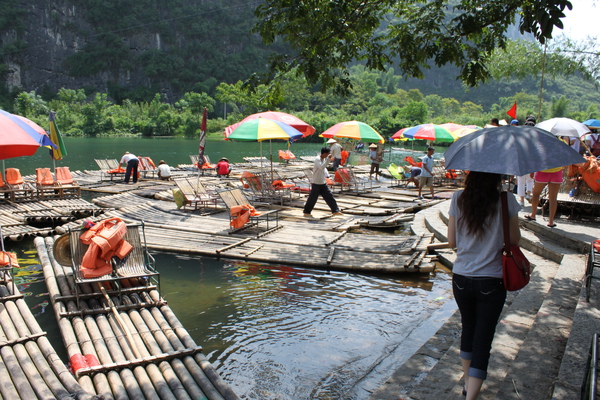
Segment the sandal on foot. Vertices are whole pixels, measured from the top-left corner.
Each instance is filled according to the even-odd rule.
[[[552,224],[547,224],[548,227],[553,228],[557,226],[558,225],[554,223]]]
[[[531,217],[531,215],[527,215],[523,216],[526,217],[524,218],[530,221],[536,221],[536,218]]]

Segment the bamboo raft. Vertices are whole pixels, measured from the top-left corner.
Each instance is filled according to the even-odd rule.
[[[0,224],[3,228],[4,240],[18,241],[38,236],[44,236],[51,235],[56,233],[55,226],[86,217],[101,215],[107,210],[81,199],[56,199],[54,200],[44,200],[13,203],[12,202],[0,203]],[[28,225],[32,223],[42,223],[52,227],[39,227]]]
[[[138,287],[135,282],[130,282],[130,288],[121,290],[119,297],[107,289],[82,285],[82,293],[77,309],[73,285],[72,270],[57,263],[52,252],[54,238],[35,238],[35,243],[42,266],[52,305],[68,355],[77,367],[74,373],[78,383],[86,392],[102,396],[106,399],[196,399],[235,400],[240,399],[221,378],[202,353],[202,349],[192,339],[155,288],[150,286]]]
[[[4,399],[66,399],[91,400],[101,398],[88,392],[79,384],[60,359],[25,302],[15,285],[10,282],[4,282],[0,287],[0,377],[0,397]]]
[[[144,222],[146,229],[146,239],[149,249],[195,254],[212,257],[239,259],[249,261],[296,265],[320,269],[350,271],[365,273],[430,273],[435,269],[434,258],[428,254],[427,247],[433,240],[433,235],[411,236],[389,236],[357,234],[337,228],[348,223],[348,219],[323,221],[300,219],[287,219],[275,229],[263,231],[257,228],[246,229],[233,235],[229,234],[228,217],[224,212],[220,219],[217,215],[205,216],[159,209],[151,201],[146,203],[110,211],[103,217],[118,217],[128,222]],[[71,222],[59,228],[59,233],[65,233],[68,229],[80,226],[82,222]]]

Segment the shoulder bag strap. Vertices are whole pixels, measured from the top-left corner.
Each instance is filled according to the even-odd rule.
[[[510,240],[509,221],[508,212],[507,195],[507,191],[502,191],[501,194],[502,221],[503,225],[504,243],[504,249],[505,253],[510,254]]]

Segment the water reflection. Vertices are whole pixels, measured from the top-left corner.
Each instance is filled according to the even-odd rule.
[[[366,399],[370,391],[380,386],[394,368],[398,366],[431,336],[454,308],[448,274],[442,271],[426,279],[417,277],[406,279],[320,271],[284,266],[268,266],[263,264],[205,259],[163,253],[156,256],[164,296],[183,324],[203,347],[209,359],[243,399]]]

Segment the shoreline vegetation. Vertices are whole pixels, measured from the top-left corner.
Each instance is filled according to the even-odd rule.
[[[298,117],[316,128],[316,134],[301,140],[305,142],[321,142],[320,133],[341,121],[356,120],[367,123],[387,139],[402,128],[425,123],[452,123],[483,126],[493,118],[511,120],[506,113],[516,101],[518,119],[523,121],[528,114],[538,115],[538,93],[534,94],[530,87],[517,92],[518,80],[497,93],[515,93],[506,97],[495,97],[493,104],[487,106],[457,99],[466,97],[462,91],[449,92],[457,97],[446,97],[436,94],[424,94],[418,89],[401,89],[402,78],[392,73],[373,73],[359,65],[351,68],[353,89],[348,97],[311,90],[303,78],[290,78],[284,83],[279,97],[275,100],[265,85],[250,94],[239,80],[236,84],[219,83],[214,94],[187,92],[176,102],[168,104],[158,92],[152,100],[135,102],[127,99],[117,103],[110,99],[107,93],[89,92],[83,89],[60,89],[54,96],[40,95],[34,91],[17,93],[12,104],[3,106],[8,111],[28,118],[48,129],[48,115],[51,110],[57,113],[57,124],[63,136],[106,137],[160,137],[165,136],[198,137],[202,113],[205,107],[208,111],[207,132],[209,136],[222,137],[224,128],[253,113],[270,110],[287,112]],[[562,116],[581,121],[600,117],[600,110],[597,102],[589,100],[590,96],[580,96],[582,77],[571,77],[570,87],[565,77],[557,77],[543,97],[541,120]],[[594,83],[588,82],[591,89]]]

